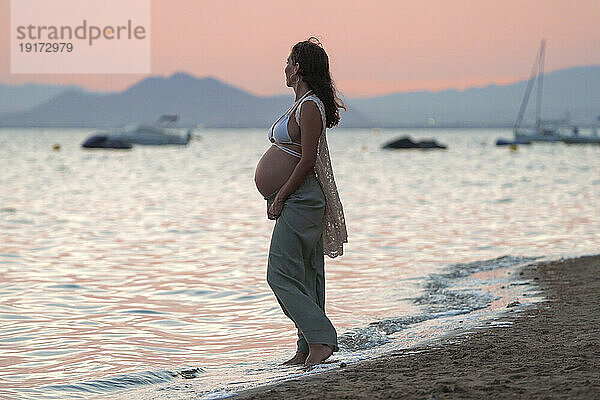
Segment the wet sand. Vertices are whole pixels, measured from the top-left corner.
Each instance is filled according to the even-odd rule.
[[[536,264],[522,268],[520,273],[524,279],[535,281],[549,301],[540,303],[520,313],[510,313],[501,320],[514,321],[510,327],[491,327],[467,336],[448,338],[438,344],[419,349],[419,353],[397,353],[319,374],[239,393],[236,399],[396,399],[537,399],[600,399],[600,255]]]

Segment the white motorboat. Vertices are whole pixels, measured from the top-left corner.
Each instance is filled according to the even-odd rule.
[[[98,138],[103,138],[111,143],[153,145],[187,145],[193,136],[194,129],[184,129],[175,127],[179,117],[176,115],[163,115],[154,124],[128,124],[123,127],[108,131],[96,132],[86,140],[94,138],[93,143],[97,142]]]
[[[187,145],[192,137],[193,130],[189,129],[186,131],[175,126],[179,118],[177,115],[163,115],[153,124],[130,124],[121,129],[110,134],[111,137],[121,139],[133,144],[150,145]]]

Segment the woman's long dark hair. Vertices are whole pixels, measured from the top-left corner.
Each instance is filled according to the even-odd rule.
[[[329,128],[336,126],[340,120],[339,108],[347,110],[343,102],[339,97],[329,70],[329,59],[319,40],[311,36],[308,40],[300,42],[293,46],[290,57],[292,62],[300,64],[298,73],[323,103],[325,107],[326,119],[326,126]]]

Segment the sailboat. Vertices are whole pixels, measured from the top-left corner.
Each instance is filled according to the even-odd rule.
[[[513,129],[515,140],[520,141],[543,142],[554,142],[561,141],[566,135],[561,134],[562,127],[568,125],[568,118],[557,120],[541,120],[541,110],[543,87],[543,80],[545,57],[545,40],[542,40],[531,74],[519,112],[515,123]],[[536,120],[534,128],[527,128],[521,127],[530,96],[535,82],[537,87],[536,104]]]

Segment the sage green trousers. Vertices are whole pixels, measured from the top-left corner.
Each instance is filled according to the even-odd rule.
[[[309,354],[308,343],[329,345],[334,351],[338,351],[337,332],[325,312],[325,281],[323,243],[323,220],[325,205],[325,198],[321,187],[312,171],[297,190],[285,200],[281,213],[276,220],[270,243],[267,270],[267,281],[274,293],[285,315],[293,321],[298,331],[297,350]],[[266,197],[268,210],[278,191]]]

